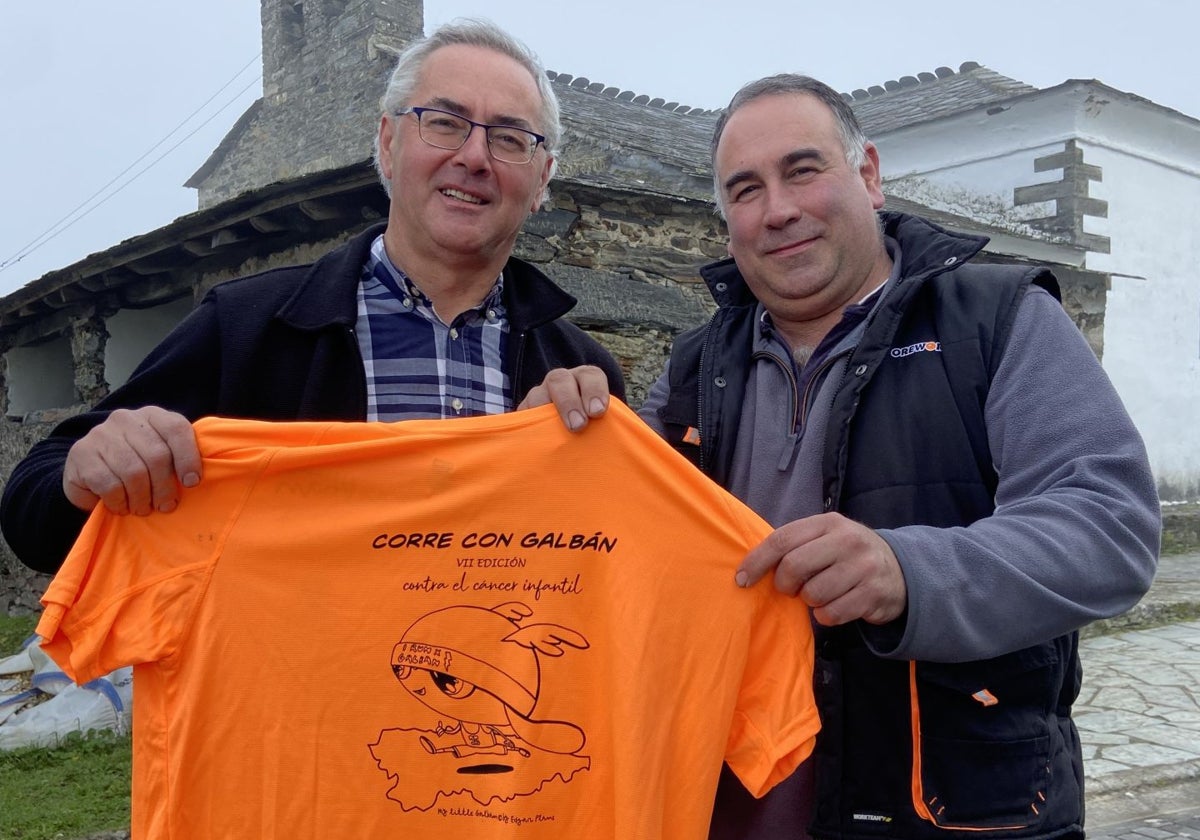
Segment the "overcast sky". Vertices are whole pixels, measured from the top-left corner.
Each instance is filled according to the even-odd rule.
[[[512,3],[506,12],[493,0],[426,0],[426,30],[458,16],[487,16],[529,44],[552,70],[697,107],[720,108],[744,81],[780,71],[808,72],[844,92],[971,60],[1039,88],[1073,79],[1093,79],[1200,118],[1200,87],[1191,68],[1200,13],[1197,0],[1016,0],[985,5],[954,0],[923,0],[919,3],[867,0],[839,8],[790,0],[670,0],[620,0]],[[34,279],[196,210],[195,192],[182,186],[261,91],[260,0],[111,0],[107,3],[0,0],[0,185],[4,217],[0,230],[0,296]]]

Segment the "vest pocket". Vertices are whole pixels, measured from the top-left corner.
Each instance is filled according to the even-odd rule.
[[[912,740],[913,744],[912,787],[913,807],[921,819],[945,829],[1012,830],[1039,824],[1046,807],[1052,745],[1047,698],[1055,696],[1050,687],[1057,677],[1057,657],[1044,647],[1021,651],[992,661],[949,665],[909,662]]]
[[[920,803],[914,801],[914,806],[922,818],[942,828],[1017,829],[1036,824],[1045,805],[1048,776],[1048,751],[1050,738],[1044,737],[1009,742],[975,741],[930,738],[921,745],[923,753],[937,756],[937,762],[921,766]]]

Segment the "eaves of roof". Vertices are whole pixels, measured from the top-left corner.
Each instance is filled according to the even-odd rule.
[[[280,182],[181,217],[154,231],[131,238],[63,268],[48,273],[0,299],[0,335],[8,334],[58,310],[105,298],[108,305],[124,308],[151,306],[180,295],[180,289],[191,289],[185,278],[235,271],[249,259],[267,257],[297,244],[320,241],[386,218],[387,198],[369,161],[355,165]]]
[[[1026,262],[1046,264],[1051,267],[1064,266],[1080,269],[1084,264],[1087,250],[1060,237],[1034,230],[1010,229],[980,222],[972,218],[928,207],[909,200],[885,194],[885,205],[886,209],[920,216],[942,227],[958,232],[986,236],[990,240],[985,247],[985,253]]]

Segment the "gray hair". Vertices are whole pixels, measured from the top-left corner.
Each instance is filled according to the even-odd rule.
[[[380,102],[382,114],[393,115],[408,106],[426,60],[437,50],[445,46],[462,45],[485,48],[510,57],[528,70],[536,84],[541,100],[540,131],[545,137],[544,148],[552,156],[551,178],[558,164],[553,156],[562,136],[559,104],[541,60],[525,45],[488,20],[463,18],[443,25],[425,38],[409,44],[400,54]],[[390,194],[390,185],[381,168],[377,134],[374,151],[374,164],[385,190]]]
[[[810,95],[826,105],[833,113],[846,160],[853,169],[858,170],[866,160],[865,145],[869,142],[850,106],[840,94],[824,83],[808,76],[793,74],[778,74],[747,83],[735,93],[729,104],[722,112],[716,124],[710,150],[715,196],[718,211],[724,218],[724,205],[716,164],[717,149],[724,130],[730,118],[739,108],[765,96],[800,94]]]

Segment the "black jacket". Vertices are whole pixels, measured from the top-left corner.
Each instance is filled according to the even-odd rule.
[[[881,658],[868,646],[868,634],[887,631],[853,624],[834,628],[816,627],[816,694],[823,721],[815,756],[817,787],[812,835],[823,838],[1079,837],[1083,815],[1081,748],[1069,713],[1081,680],[1075,633],[986,661],[951,663],[912,662]],[[875,528],[967,525],[993,512],[996,481],[984,421],[984,404],[1020,301],[1031,282],[1058,295],[1056,280],[1044,270],[967,263],[985,241],[945,236],[922,220],[884,213],[885,232],[900,242],[905,274],[873,314],[834,392],[822,466],[823,507]],[[726,265],[707,278],[724,305],[706,326],[677,340],[670,363],[670,392],[660,414],[670,442],[720,482],[729,475],[756,326],[754,300],[734,267]],[[897,353],[918,353],[930,342],[955,348],[953,353],[931,352],[909,364],[885,363]]]
[[[0,508],[0,526],[11,548],[24,563],[37,571],[54,572],[61,563],[87,517],[68,502],[61,488],[63,465],[71,445],[115,409],[157,405],[193,419],[211,415],[264,420],[364,420],[366,415],[366,386],[362,360],[354,332],[357,315],[356,292],[371,244],[383,229],[377,225],[307,266],[281,268],[218,285],[141,363],[128,382],[87,412],[62,422],[19,463],[6,484]],[[514,258],[505,265],[504,299],[510,323],[506,360],[515,404],[553,368],[592,364],[606,371],[613,396],[624,399],[624,379],[614,359],[579,328],[561,319],[577,302],[533,267]]]

